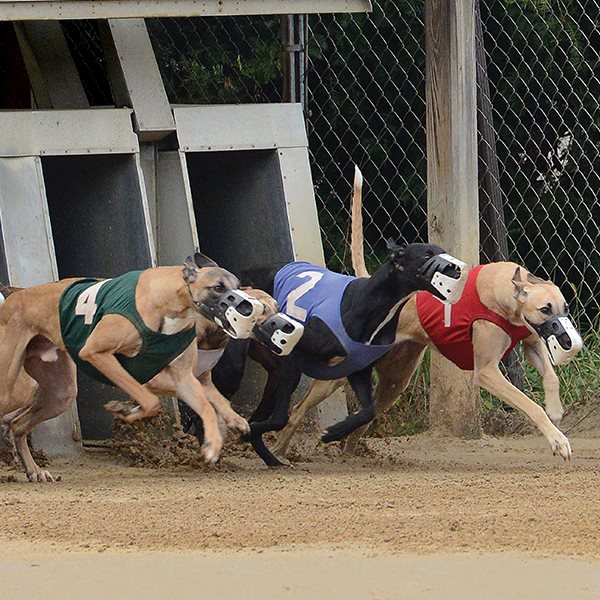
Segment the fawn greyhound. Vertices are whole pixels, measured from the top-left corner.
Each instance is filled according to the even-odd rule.
[[[67,279],[19,290],[3,287],[5,300],[0,307],[0,369],[5,374],[0,383],[0,413],[4,440],[22,465],[30,481],[53,481],[52,475],[35,464],[28,446],[27,436],[37,425],[66,411],[75,399],[77,391],[76,365],[94,377],[119,387],[133,399],[138,406],[130,410],[117,403],[106,405],[116,416],[130,422],[157,414],[160,408],[158,395],[178,395],[202,418],[205,434],[203,451],[206,462],[213,463],[218,459],[223,441],[217,422],[217,415],[231,428],[249,432],[248,422],[232,410],[230,404],[212,385],[209,372],[211,365],[198,360],[198,355],[222,347],[227,337],[220,326],[205,316],[222,303],[224,294],[237,290],[240,281],[235,276],[198,252],[184,261],[184,267],[161,267],[131,272],[113,279]],[[273,315],[276,305],[272,298],[259,290],[247,290],[249,294],[236,301],[249,303],[252,310],[236,314],[242,322],[249,313],[257,323]]]

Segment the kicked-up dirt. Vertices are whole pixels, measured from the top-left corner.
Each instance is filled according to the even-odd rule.
[[[323,446],[315,436],[303,436],[293,449],[294,468],[268,469],[242,443],[228,443],[218,469],[177,466],[177,459],[147,466],[136,457],[86,452],[73,459],[50,459],[49,470],[62,481],[51,484],[29,484],[20,472],[0,463],[0,587],[2,598],[67,598],[162,598],[166,592],[157,579],[174,595],[212,590],[218,597],[281,598],[565,598],[600,598],[600,431],[590,419],[569,434],[575,456],[567,463],[553,456],[540,434],[463,441],[428,433],[408,438],[368,439],[357,457],[345,457],[336,446]],[[65,595],[64,578],[77,582],[78,594]],[[198,452],[190,440],[178,440],[179,447]],[[92,582],[104,575],[105,595]]]

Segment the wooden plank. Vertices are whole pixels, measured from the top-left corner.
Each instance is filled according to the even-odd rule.
[[[178,265],[195,248],[200,247],[199,243],[185,156],[182,152],[174,151],[161,151],[157,153],[156,166],[156,221],[158,261],[160,265]]]
[[[131,121],[131,109],[97,109],[83,110],[0,111],[0,156],[24,156],[43,155],[133,153],[138,152],[138,139],[133,131]]]
[[[300,104],[273,103],[275,104],[208,105],[204,106],[178,106],[173,109],[180,147],[184,152],[192,152],[250,150],[299,147],[304,149],[309,145],[302,110]]]
[[[427,54],[426,67],[428,186],[428,225],[430,241],[439,244],[449,252],[473,265],[478,263],[479,251],[479,228],[477,162],[476,80],[474,0],[426,0],[426,40]],[[472,375],[461,370],[434,352],[431,368],[430,415],[432,427],[460,437],[476,437],[480,435],[479,396],[472,382]]]

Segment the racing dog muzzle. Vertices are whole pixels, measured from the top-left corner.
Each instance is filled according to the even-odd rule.
[[[452,304],[459,300],[463,291],[467,278],[468,272],[468,268],[467,264],[448,254],[440,254],[434,256],[424,263],[419,271],[419,276],[425,283],[425,289],[444,302]]]
[[[563,316],[554,316],[540,324],[535,324],[526,319],[527,322],[543,340],[547,349],[552,364],[556,366],[560,366],[568,363],[577,355],[583,346],[583,341],[577,329],[569,317]]]
[[[216,323],[231,337],[235,339],[245,339],[249,338],[258,319],[264,312],[264,306],[260,301],[250,296],[241,290],[236,289],[225,292],[214,304],[202,303],[199,307],[201,314]]]
[[[304,327],[302,323],[293,319],[282,313],[277,313],[267,319],[262,323],[255,326],[253,333],[254,338],[276,354],[281,356],[285,356],[290,354],[302,336],[304,331]]]

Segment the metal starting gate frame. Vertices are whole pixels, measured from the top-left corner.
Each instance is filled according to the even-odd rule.
[[[296,14],[370,11],[369,0],[215,0],[63,1],[29,0],[25,1],[0,1],[0,20],[13,25],[35,102],[35,110],[0,110],[0,277],[14,286],[29,286],[65,277],[78,276],[111,277],[132,269],[178,263],[197,246],[233,272],[252,271],[273,261],[306,260],[323,265],[323,253],[308,157],[308,144],[301,104],[291,103],[254,105],[170,106],[143,18],[181,16],[211,17],[262,14]],[[71,455],[81,447],[80,439],[92,442],[110,437],[111,418],[101,406],[119,393],[80,374],[78,407],[36,429],[36,441],[54,455]],[[91,109],[59,22],[68,19],[99,19],[105,58],[115,106]],[[345,411],[340,400],[328,410]]]

